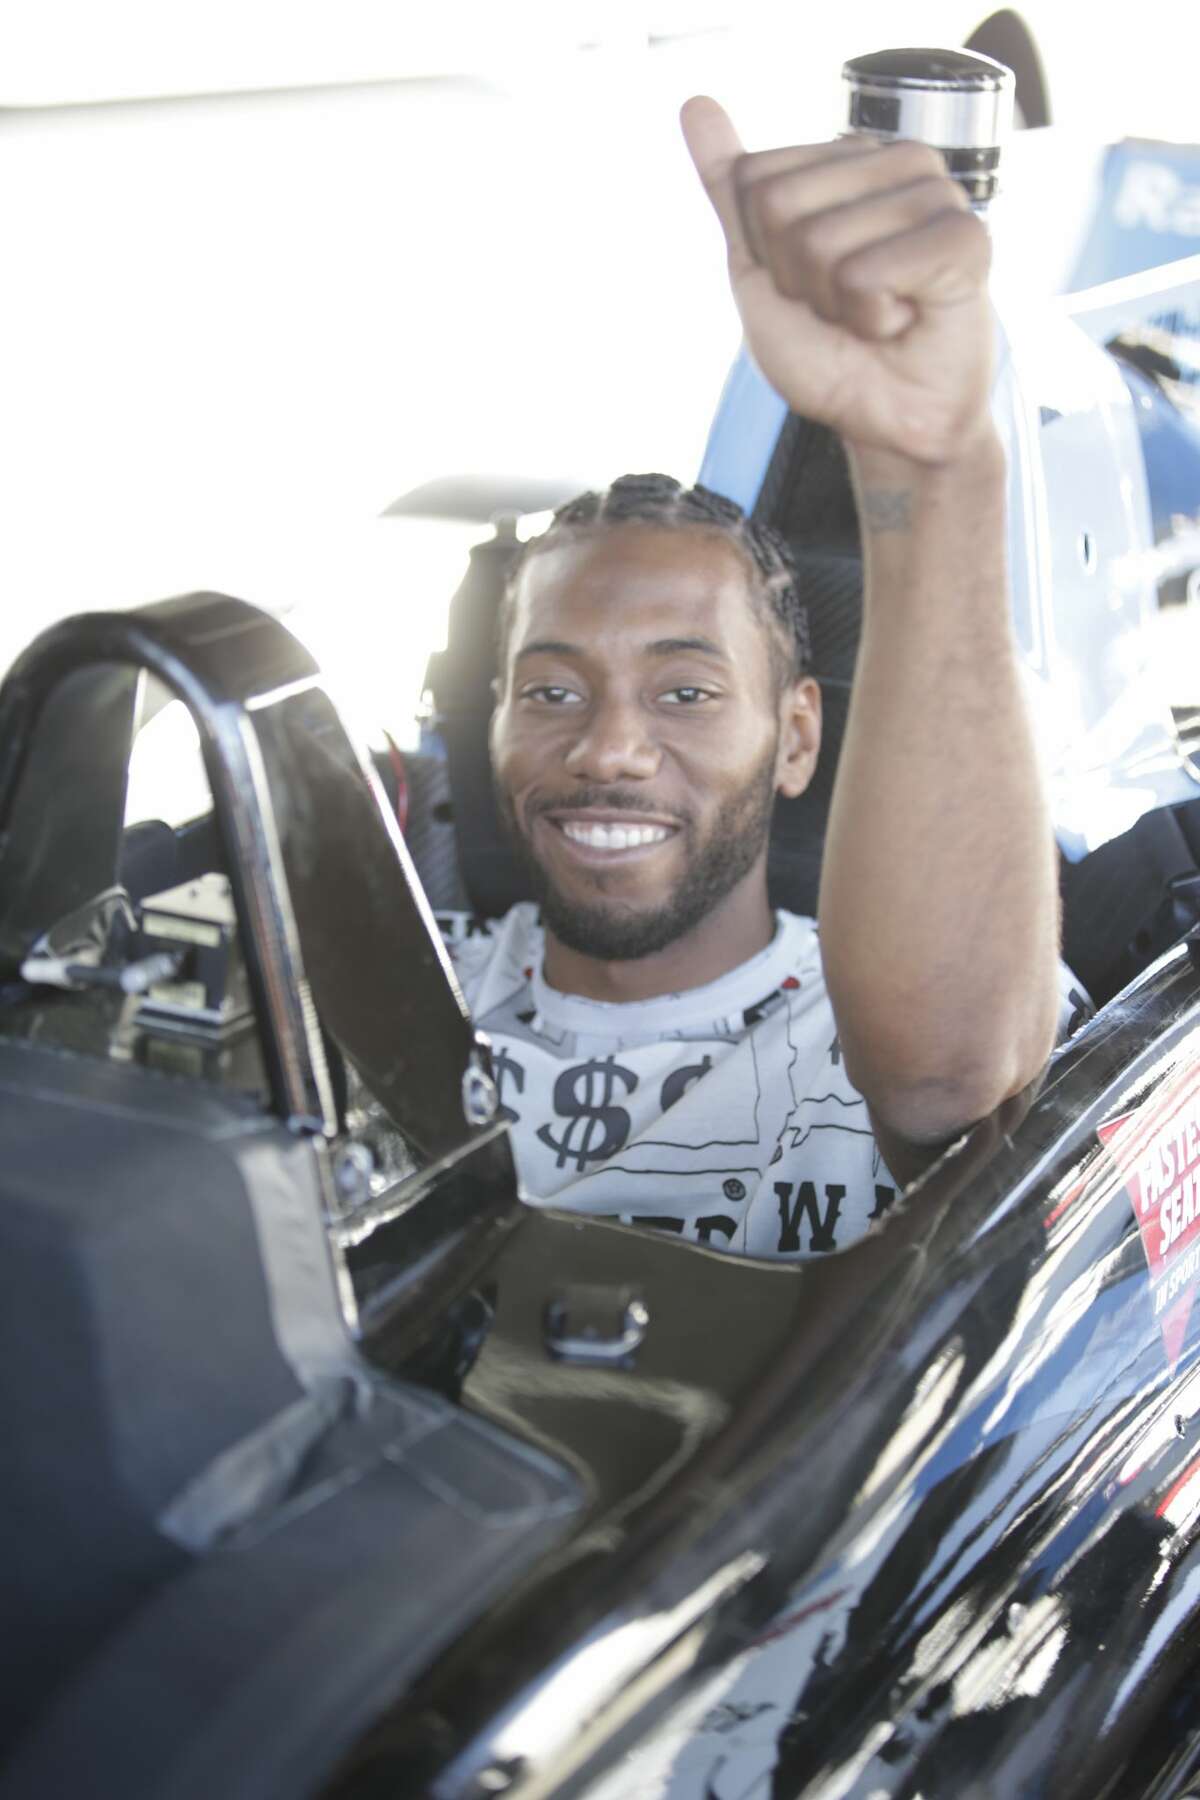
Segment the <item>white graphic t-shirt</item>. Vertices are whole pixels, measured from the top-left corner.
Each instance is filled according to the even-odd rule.
[[[822,971],[816,927],[812,920],[779,912],[774,940],[763,952],[711,984],[644,1002],[608,1005],[549,988],[542,976],[543,939],[535,907],[525,902],[497,923],[452,935],[449,948],[477,1026],[490,1037],[501,1103],[509,1120],[523,1197],[528,1201],[665,1229],[714,1248],[792,1260],[844,1248],[885,1213],[899,1192],[875,1145],[865,1103],[846,1077]]]

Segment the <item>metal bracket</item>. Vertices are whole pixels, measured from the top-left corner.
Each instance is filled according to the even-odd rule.
[[[632,1368],[634,1354],[641,1345],[650,1322],[650,1313],[641,1296],[627,1288],[574,1284],[550,1298],[545,1311],[544,1332],[547,1351],[555,1360],[609,1367]]]

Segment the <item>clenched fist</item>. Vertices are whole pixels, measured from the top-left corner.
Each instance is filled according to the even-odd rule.
[[[750,350],[765,375],[794,411],[832,426],[851,448],[884,450],[925,465],[941,465],[970,448],[989,427],[992,327],[987,288],[991,243],[935,149],[904,140],[883,145],[862,137],[746,155],[731,121],[714,100],[696,97],[683,108],[684,139],[725,234],[731,282]]]

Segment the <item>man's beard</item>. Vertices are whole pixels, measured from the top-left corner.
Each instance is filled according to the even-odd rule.
[[[564,947],[602,961],[628,961],[650,956],[681,940],[700,924],[752,869],[767,840],[773,808],[775,752],[773,746],[746,785],[723,803],[703,841],[695,842],[693,825],[683,817],[678,822],[687,842],[684,864],[672,890],[658,906],[632,908],[627,902],[584,901],[566,896],[556,887],[548,870],[535,858],[524,830],[518,825],[510,796],[498,790],[499,812],[527,875],[545,926]],[[601,808],[611,811],[645,812],[646,798],[628,790],[591,788],[539,804],[537,813]]]

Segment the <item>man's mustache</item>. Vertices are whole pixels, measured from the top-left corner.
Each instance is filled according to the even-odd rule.
[[[539,796],[529,801],[525,808],[526,817],[530,819],[550,813],[601,810],[647,814],[672,820],[683,826],[690,823],[690,815],[675,806],[664,806],[657,803],[647,794],[612,788],[577,788],[558,796]]]

